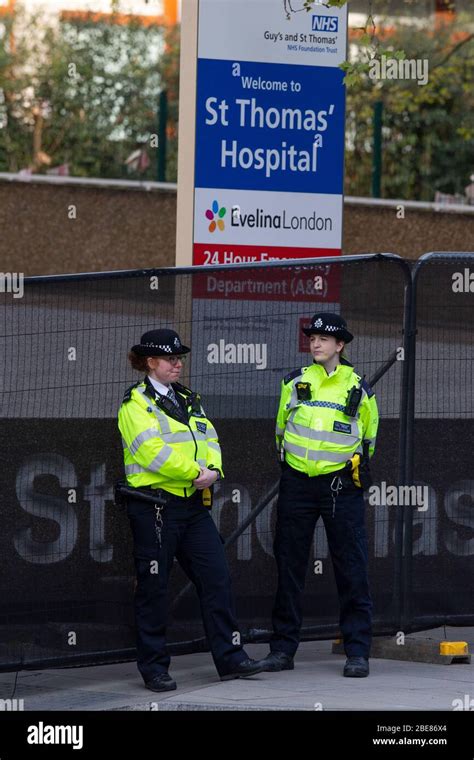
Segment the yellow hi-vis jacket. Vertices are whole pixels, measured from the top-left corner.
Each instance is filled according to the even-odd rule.
[[[150,487],[161,488],[175,495],[190,496],[196,489],[191,482],[200,474],[200,466],[216,469],[223,475],[221,453],[216,431],[202,409],[199,396],[178,383],[171,383],[176,395],[182,402],[183,410],[178,410],[171,400],[157,392],[147,376],[144,381],[138,382],[126,391],[118,415],[118,426],[122,437],[125,471],[128,484],[133,487]]]
[[[276,437],[277,447],[281,457],[283,447],[285,461],[293,468],[310,476],[326,474],[342,469],[347,461],[356,453],[363,451],[363,441],[369,441],[369,455],[373,456],[379,420],[376,398],[370,386],[363,380],[362,395],[356,418],[351,418],[344,413],[349,391],[355,386],[359,387],[361,377],[355,373],[352,365],[342,357],[333,374],[328,375],[324,367],[316,363],[289,373],[282,382],[281,395],[276,424]],[[301,385],[299,393],[305,400],[298,399],[298,383],[309,384],[309,388]]]

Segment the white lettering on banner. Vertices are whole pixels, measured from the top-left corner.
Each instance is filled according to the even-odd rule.
[[[264,107],[257,104],[256,98],[246,99],[237,98],[235,102],[240,108],[239,126],[252,128],[306,131],[315,133],[311,150],[299,149],[283,140],[279,149],[259,147],[255,149],[245,146],[241,147],[236,139],[228,143],[226,139],[221,140],[221,167],[225,169],[229,163],[234,168],[264,170],[268,179],[276,171],[309,172],[316,173],[318,149],[323,147],[323,139],[321,133],[328,129],[328,118],[335,112],[335,105],[331,104],[328,109],[322,109],[317,112],[311,109]],[[218,123],[227,128],[230,124],[228,112],[229,106],[225,99],[220,101],[212,95],[206,99],[206,111],[208,115],[205,121],[206,125],[213,126]],[[259,77],[257,81],[261,86],[263,80]],[[255,81],[251,78],[247,78],[246,82]]]
[[[289,108],[265,107],[257,105],[256,98],[244,99],[239,98],[234,101],[240,106],[240,127],[262,128],[296,130],[303,130],[311,132],[322,132],[327,130],[328,124],[326,117],[334,114],[335,105],[331,104],[328,110],[322,109],[317,112],[312,109]]]
[[[212,343],[207,346],[207,359],[208,363],[213,364],[219,363],[224,364],[255,364],[257,370],[264,370],[267,366],[267,344],[256,344],[252,343],[244,344],[240,344],[226,343],[224,339],[220,339],[218,344]]]
[[[241,79],[242,87],[245,89],[252,89],[276,91],[281,91],[286,92],[288,89],[288,83],[284,81],[271,81],[263,80],[260,76],[256,78],[249,76],[242,76]]]
[[[112,500],[112,492],[111,487],[106,484],[106,470],[105,463],[91,468],[90,484],[84,487],[84,501],[89,502],[90,506],[90,552],[93,559],[98,562],[106,562],[112,560],[113,550],[112,544],[107,543],[105,539],[105,500]]]
[[[242,294],[281,295],[289,295],[288,283],[283,280],[279,282],[261,281],[248,279],[243,281],[237,280],[220,280],[216,277],[211,275],[207,277],[207,293],[215,292],[223,294],[227,297],[232,294]]]
[[[244,280],[236,280],[224,279],[220,280],[217,276],[209,275],[207,278],[206,293],[212,293],[221,294],[225,297],[231,297],[236,295],[287,296],[297,297],[298,296],[310,295],[314,296],[315,290],[315,282],[313,278],[300,276],[291,278],[290,281],[282,279],[281,281],[264,281],[252,279]],[[318,289],[318,296],[325,297],[327,293],[328,282],[326,278],[320,278]]]
[[[237,140],[233,140],[229,148],[226,140],[221,140],[221,165],[224,169],[227,165],[227,158],[232,168],[263,170],[268,179],[275,171],[308,172],[317,173],[317,151],[323,145],[322,136],[317,134],[314,139],[312,151],[298,150],[292,145],[287,148],[287,143],[283,141],[280,149],[270,148],[258,148],[254,150],[248,147],[239,148]]]
[[[36,478],[48,473],[57,479],[60,487],[66,489],[77,486],[77,478],[74,466],[68,459],[58,454],[38,454],[26,459],[19,468],[16,479],[16,493],[19,504],[25,512],[38,518],[52,521],[59,529],[54,532],[56,537],[50,541],[37,541],[34,537],[34,531],[32,527],[16,529],[13,540],[16,551],[24,561],[39,564],[50,564],[66,559],[74,549],[78,535],[77,517],[74,505],[68,503],[67,499],[34,491],[34,482]]]
[[[45,519],[55,524],[55,533],[60,535],[53,541],[33,542],[30,537],[36,529],[34,521],[28,529],[19,530],[13,538],[13,545],[21,558],[29,563],[51,564],[68,558],[77,547],[79,532],[75,507],[55,496],[35,493],[33,487],[35,477],[54,475],[63,487],[75,483],[75,468],[69,460],[54,454],[28,457],[19,469],[17,480],[17,497],[25,512],[44,523]],[[474,529],[474,513],[472,507],[474,496],[474,480],[463,480],[453,484],[445,491],[444,510],[449,522],[440,523],[440,512],[442,505],[433,486],[425,485],[429,492],[428,509],[424,512],[413,510],[413,556],[437,556],[443,547],[454,557],[474,556],[474,539],[468,536]],[[395,524],[388,518],[392,507],[382,504],[373,511],[373,551],[375,559],[389,557],[395,543]],[[225,519],[222,513],[224,507],[235,511],[236,505],[231,496],[236,492],[240,493],[238,524],[249,514],[254,506],[245,485],[234,483],[221,485],[217,490],[220,499],[219,520]],[[276,496],[255,520],[255,532],[260,550],[272,556],[272,512],[277,500]],[[89,488],[99,487],[103,510],[105,501],[113,502],[112,487],[101,480],[106,470],[106,463],[96,463],[92,471]],[[97,526],[97,517],[90,516],[96,527],[90,531],[90,556],[95,562],[104,564],[113,561],[112,551],[97,551],[97,535],[101,534]],[[267,363],[266,346],[241,346],[241,358]],[[324,536],[323,525],[318,525],[314,541],[314,557],[321,559],[327,556],[327,542]],[[239,559],[252,560],[251,525],[240,540]],[[234,356],[238,356],[238,346],[225,344],[218,349],[225,352],[231,345]],[[87,537],[87,532],[81,531],[80,536]],[[28,542],[22,535],[28,533]],[[466,537],[459,536],[462,530]]]
[[[232,251],[215,251],[205,250],[203,254],[204,256],[204,265],[215,264],[248,263],[250,262],[265,261],[273,261],[280,260],[279,257],[271,257],[267,252],[262,252],[258,255],[246,255],[236,254]]]
[[[216,97],[209,97],[206,101],[206,111],[210,114],[210,118],[208,117],[205,122],[207,125],[212,126],[219,122],[219,116],[214,106],[218,100]],[[229,107],[225,100],[222,100],[218,106],[220,113],[220,123],[224,126],[229,126],[229,122],[227,118],[227,113]]]
[[[236,98],[234,103],[239,106],[239,126],[243,128],[276,129],[305,131],[315,133],[325,132],[328,128],[328,117],[335,113],[335,104],[330,104],[328,109],[319,110],[294,108],[285,107],[281,109],[275,106],[267,107],[258,105],[255,98],[248,99]],[[206,99],[205,106],[208,115],[205,120],[205,125],[212,126],[219,124],[225,127],[230,126],[229,115],[229,105],[225,99],[219,101],[217,97],[211,96]],[[254,81],[260,88],[263,82],[260,76],[256,81],[251,77],[241,77],[249,84]],[[274,85],[283,83],[273,82]],[[292,82],[293,88],[296,83]]]
[[[455,542],[454,537],[458,532],[460,525],[470,530],[474,529],[474,516],[469,511],[469,506],[462,503],[466,496],[473,498],[474,488],[474,480],[456,483],[447,491],[445,506],[446,514],[452,522],[452,528],[446,527],[446,547],[452,555],[460,557],[474,555],[474,539],[466,539],[460,544]],[[425,513],[413,512],[413,525],[414,533],[417,537],[413,542],[413,556],[437,556],[440,552],[438,536],[439,531],[438,500],[435,489],[428,485],[429,493],[429,511]],[[374,558],[387,558],[395,545],[395,526],[389,519],[389,507],[382,505],[374,511]],[[257,539],[261,548],[267,555],[272,556],[272,513],[277,501],[277,496],[257,517],[255,523]],[[328,554],[327,539],[323,525],[320,521],[316,527],[313,543],[313,558],[326,558]]]
[[[57,454],[39,454],[27,458],[19,468],[16,479],[16,493],[18,501],[24,511],[28,514],[54,524],[54,539],[38,541],[34,539],[35,530],[31,527],[18,529],[13,538],[14,546],[19,556],[26,562],[37,564],[51,564],[67,559],[75,549],[79,535],[76,507],[85,510],[81,501],[76,505],[68,503],[67,497],[52,496],[35,490],[35,479],[48,475],[56,478],[61,488],[66,489],[77,486],[77,475],[73,464],[66,458]],[[105,542],[105,503],[113,501],[113,487],[106,482],[106,463],[92,466],[88,485],[84,485],[84,501],[90,501],[90,515],[89,548],[91,558],[100,564],[113,560],[113,546]]]
[[[448,528],[445,543],[448,550],[451,554],[459,556],[471,556],[474,552],[474,539],[472,535],[474,527],[474,481],[470,480],[465,480],[454,483],[446,493],[445,498],[445,506],[446,512],[453,524]],[[459,527],[460,525],[464,529],[461,534]]]
[[[338,32],[339,26],[339,20],[338,16],[328,16],[317,14],[312,15],[312,27],[313,31],[317,31]],[[310,35],[311,38],[313,35]]]

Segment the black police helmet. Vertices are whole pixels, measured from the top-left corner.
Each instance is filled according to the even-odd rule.
[[[340,315],[330,312],[322,312],[314,315],[311,321],[310,327],[302,328],[303,332],[308,336],[316,333],[319,334],[330,335],[347,343],[351,342],[354,336],[348,331],[346,323]]]
[[[140,344],[134,345],[131,350],[135,353],[142,356],[159,356],[182,355],[190,352],[190,348],[182,344],[179,335],[174,331],[170,329],[155,329],[144,333],[141,337]]]

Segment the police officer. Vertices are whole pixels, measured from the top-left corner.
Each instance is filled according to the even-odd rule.
[[[261,666],[249,658],[240,643],[228,568],[221,540],[209,510],[203,505],[203,495],[222,475],[221,453],[216,431],[200,405],[200,397],[178,382],[185,356],[191,350],[182,344],[177,332],[169,329],[155,329],[142,334],[141,343],[132,347],[129,358],[133,368],[148,374],[125,392],[118,416],[118,424],[122,437],[127,484],[138,495],[147,494],[157,498],[157,505],[130,496],[126,502],[134,542],[134,557],[137,580],[134,603],[137,634],[137,665],[147,688],[156,691],[176,690],[176,683],[167,672],[170,661],[165,642],[168,579],[175,557],[196,588],[200,599],[203,622],[216,668],[222,680],[249,676],[261,671]]]
[[[299,644],[302,619],[301,600],[315,526],[320,516],[323,520],[335,574],[340,606],[340,626],[347,658],[343,673],[347,677],[363,677],[369,674],[369,655],[371,639],[371,602],[367,572],[368,559],[364,509],[363,489],[369,485],[368,459],[373,454],[378,424],[378,410],[374,392],[342,355],[344,346],[354,338],[339,314],[325,312],[314,315],[310,327],[302,329],[309,338],[313,364],[290,373],[283,380],[276,426],[276,439],[282,465],[274,549],[278,572],[278,584],[273,613],[273,633],[269,654],[262,662],[265,671],[293,670],[293,659]]]

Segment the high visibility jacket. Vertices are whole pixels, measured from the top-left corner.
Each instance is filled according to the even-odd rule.
[[[375,395],[365,380],[362,385],[362,397],[356,418],[349,417],[344,412],[349,391],[355,386],[359,387],[360,377],[348,361],[342,357],[333,374],[328,375],[324,367],[315,363],[292,372],[282,380],[280,401],[276,424],[276,440],[279,453],[283,448],[285,461],[292,467],[311,476],[326,474],[342,469],[353,454],[363,450],[363,441],[368,441],[370,457],[374,453],[379,417]],[[298,399],[297,383],[309,383],[309,388],[300,389],[300,395],[307,396],[306,400]]]
[[[127,389],[118,414],[118,426],[122,436],[125,471],[128,484],[133,487],[152,487],[161,488],[175,495],[190,496],[196,489],[191,482],[200,474],[200,466],[217,469],[223,476],[221,451],[215,428],[207,418],[200,403],[200,397],[178,383],[171,384],[183,408],[179,411],[168,398],[158,393],[147,376],[144,381],[139,382]]]

